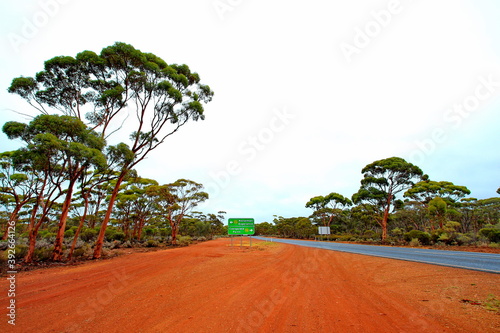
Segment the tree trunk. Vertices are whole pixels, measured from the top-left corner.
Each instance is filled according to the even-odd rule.
[[[78,227],[75,233],[74,238],[72,242],[71,248],[68,255],[67,259],[71,261],[78,238],[85,221],[88,210],[89,200],[89,194],[85,194],[84,197],[84,203],[85,201],[84,207],[84,211],[80,220],[79,226]]]
[[[392,193],[389,193],[385,209],[384,208],[384,213],[383,218],[381,222],[382,232],[382,239],[381,237],[382,243],[384,243],[387,237],[387,223],[389,215],[389,211],[390,209],[393,196]]]
[[[178,229],[176,225],[175,224],[171,226],[172,234],[172,245],[177,245],[177,236],[178,230],[176,229]]]
[[[143,228],[145,223],[145,219],[143,218],[141,218],[139,222],[138,235],[138,240],[141,241]]]
[[[101,257],[106,228],[111,216],[112,211],[114,207],[114,204],[122,182],[126,175],[128,171],[125,170],[120,173],[110,198],[109,201],[108,208],[101,226],[99,234],[95,244],[94,254],[93,255],[93,259],[98,259]]]
[[[384,211],[384,213],[383,218],[381,222],[382,232],[382,242],[386,242],[385,241],[387,237],[387,224],[389,212],[390,207],[388,206],[387,206]]]
[[[29,263],[33,262],[34,252],[36,244],[36,240],[38,229],[39,228],[32,228],[30,232],[29,233],[29,242],[28,251],[25,257],[24,256],[24,261],[25,263]]]
[[[38,202],[34,205],[33,210],[30,218],[29,233],[29,244],[28,251],[25,257],[24,256],[24,261],[25,263],[29,263],[33,262],[34,252],[36,244],[36,239],[38,232],[39,229],[45,218],[46,214],[44,212],[37,223],[35,224],[36,215],[38,210],[39,205]]]
[[[13,212],[11,213],[7,224],[6,225],[5,231],[3,235],[2,240],[6,240],[8,237],[8,233],[9,227],[14,220],[14,223],[17,219],[17,215],[21,208],[22,208],[22,204],[16,204],[16,207],[15,207]],[[15,226],[15,223],[14,224]]]
[[[67,218],[72,199],[73,188],[77,178],[75,178],[70,181],[66,195],[66,197],[63,203],[61,215],[59,223],[58,230],[54,244],[54,248],[52,256],[52,260],[57,261],[62,261],[64,235],[66,226]]]

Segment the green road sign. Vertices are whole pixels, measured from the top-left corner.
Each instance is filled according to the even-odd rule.
[[[255,232],[255,226],[254,219],[252,218],[230,218],[228,221],[228,235],[253,235]]]

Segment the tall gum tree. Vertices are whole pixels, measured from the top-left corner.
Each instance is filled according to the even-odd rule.
[[[153,150],[163,143],[166,138],[175,133],[190,120],[204,120],[204,105],[212,100],[213,93],[209,86],[200,83],[200,77],[186,65],[168,64],[162,59],[151,53],[144,53],[130,45],[120,42],[103,49],[99,55],[91,51],[83,51],[75,57],[61,56],[46,61],[44,69],[34,77],[16,77],[9,88],[9,92],[17,94],[40,112],[47,114],[53,108],[65,114],[74,116],[89,122],[91,128],[100,132],[102,137],[108,139],[114,134],[126,129],[133,129],[129,136],[130,142],[126,146],[129,152],[127,158],[123,160],[95,246],[93,258],[100,258],[106,230],[121,183],[129,171],[139,163]],[[123,113],[135,113],[135,117],[119,117]]]
[[[153,150],[163,143],[167,137],[175,133],[190,120],[204,120],[204,104],[212,100],[213,93],[208,86],[201,84],[198,74],[191,72],[187,65],[169,65],[160,58],[150,53],[143,53],[129,45],[118,43],[113,46],[104,49],[101,54],[112,77],[123,89],[122,94],[130,97],[131,102],[129,107],[135,111],[137,121],[135,125],[136,129],[130,136],[131,141],[130,150],[134,157],[131,161],[124,163],[122,171],[118,177],[115,188],[110,197],[108,209],[104,218],[96,243],[93,258],[100,258],[106,229],[120,185],[129,170],[138,164]]]
[[[357,193],[353,195],[352,200],[355,204],[366,202],[374,205],[380,207],[382,214],[379,224],[382,230],[382,242],[387,238],[387,223],[390,210],[397,194],[410,188],[414,185],[414,180],[420,180],[424,176],[422,170],[418,167],[398,157],[392,157],[373,162],[362,169],[364,177],[361,181],[361,186]]]

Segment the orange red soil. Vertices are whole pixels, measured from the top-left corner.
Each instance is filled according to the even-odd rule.
[[[6,315],[8,280],[2,279],[0,301],[2,312],[0,332],[288,332],[500,332],[500,314],[486,309],[487,299],[493,295],[500,299],[500,275],[472,271],[266,242],[254,242],[253,246],[240,249],[238,241],[232,248],[228,239],[220,239],[186,247],[146,253],[136,253],[115,258],[71,267],[58,267],[18,273],[16,277],[16,326],[8,325]]]

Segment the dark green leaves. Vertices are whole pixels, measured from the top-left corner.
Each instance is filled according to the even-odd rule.
[[[13,79],[13,80],[10,87],[8,88],[8,92],[17,94],[23,98],[28,99],[32,94],[36,92],[37,88],[37,83],[34,78],[30,77],[21,77]]]

